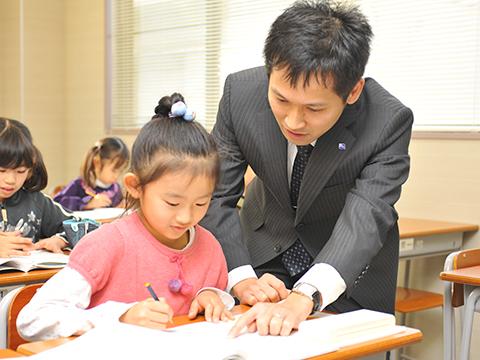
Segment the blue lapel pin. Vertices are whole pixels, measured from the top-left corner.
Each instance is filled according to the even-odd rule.
[[[338,143],[338,149],[341,151],[345,151],[346,149],[346,144],[344,143]]]

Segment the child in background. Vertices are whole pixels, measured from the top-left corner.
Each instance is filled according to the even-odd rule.
[[[121,139],[116,137],[107,137],[100,140],[88,151],[82,165],[81,172],[81,176],[68,184],[62,191],[55,195],[54,200],[58,202],[63,206],[71,211],[84,210],[106,207],[115,207],[119,205],[123,198],[122,190],[117,182],[118,177],[127,166],[129,159],[129,152],[127,147]]]
[[[18,121],[4,118],[0,118],[0,203],[1,213],[0,234],[0,257],[7,257],[28,255],[29,251],[42,248],[53,252],[59,252],[69,244],[62,236],[63,228],[62,222],[73,217],[67,212],[40,191],[47,185],[48,178],[47,173],[40,151],[33,144],[31,133],[25,125]]]
[[[101,322],[123,322],[164,330],[173,315],[188,314],[191,319],[204,311],[207,322],[232,319],[229,310],[234,304],[234,299],[223,290],[227,285],[227,266],[221,247],[212,234],[197,224],[205,215],[218,178],[219,158],[213,139],[199,123],[192,121],[194,116],[186,107],[180,94],[175,93],[160,100],[152,120],[142,128],[132,148],[131,172],[127,173],[124,180],[127,193],[127,208],[134,210],[131,214],[101,227],[83,238],[70,255],[69,264],[43,286],[18,316],[17,326],[23,338],[30,340],[41,340],[83,333]],[[160,298],[158,302],[151,299],[145,285],[148,281]]]

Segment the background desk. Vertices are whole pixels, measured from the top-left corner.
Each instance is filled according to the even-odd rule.
[[[5,293],[9,291],[13,288],[19,286],[29,284],[45,282],[54,275],[60,270],[60,267],[55,269],[40,269],[32,270],[28,272],[16,271],[0,272],[0,300],[4,295]]]
[[[399,224],[400,242],[399,255],[400,259],[406,261],[405,272],[403,278],[403,286],[407,288],[409,284],[410,272],[410,260],[416,258],[444,255],[462,248],[464,233],[479,230],[479,225],[421,219],[405,218],[400,218],[398,224]]]
[[[447,254],[461,248],[463,241],[464,233],[478,230],[480,226],[473,224],[468,224],[412,218],[399,218],[400,246],[400,258],[406,260],[414,258],[441,255]]]

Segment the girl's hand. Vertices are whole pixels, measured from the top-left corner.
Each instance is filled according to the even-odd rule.
[[[0,257],[23,256],[29,255],[29,251],[34,250],[34,246],[31,239],[20,236],[20,231],[15,231],[13,232],[0,232]]]
[[[85,207],[85,209],[91,209],[107,207],[111,206],[112,201],[111,200],[107,195],[103,194],[99,194],[95,195]]]
[[[169,323],[172,323],[173,311],[164,298],[159,298],[159,301],[149,298],[134,305],[120,317],[120,321],[126,323],[142,326],[155,329],[165,329]]]
[[[61,238],[56,236],[52,236],[52,237],[45,239],[43,239],[34,244],[34,248],[35,250],[44,249],[54,253],[62,253],[63,248],[67,247],[67,243]]]
[[[221,300],[219,296],[214,291],[210,290],[204,290],[198,294],[192,302],[188,315],[190,319],[195,318],[199,313],[204,312],[205,317],[206,321],[213,322],[225,321],[232,320],[233,316],[231,312],[225,309],[225,305]]]

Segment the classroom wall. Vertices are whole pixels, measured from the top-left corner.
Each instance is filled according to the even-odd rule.
[[[16,0],[5,0],[0,2],[0,116],[9,117],[18,117],[20,113],[20,53],[19,49],[20,45],[19,36],[19,2]]]
[[[66,101],[65,90],[66,75],[65,71],[64,0],[24,0],[24,47],[24,83],[22,112],[24,122],[29,126],[35,141],[41,150],[50,176],[50,184],[57,182],[63,171],[65,160],[65,130],[63,125],[65,121],[65,105]]]
[[[62,0],[44,0],[40,1],[30,0],[1,0],[0,5],[0,47],[1,51],[0,64],[0,115],[17,119],[25,122],[30,129],[37,145],[41,150],[52,182],[60,178],[63,171],[65,158],[63,149],[66,145],[64,139],[65,76],[64,35],[64,9]]]
[[[76,176],[85,151],[99,138],[107,135],[104,125],[105,97],[104,2],[97,0],[41,0],[24,0],[25,18],[29,23],[25,28],[25,44],[29,48],[26,52],[25,73],[28,77],[25,83],[25,119],[46,159],[51,180],[49,187],[66,182]],[[410,148],[412,160],[411,174],[397,207],[401,216],[425,218],[480,224],[480,140],[413,139]],[[0,0],[0,115],[20,117],[19,37],[18,0]],[[423,342],[408,348],[409,354],[423,360],[443,359],[442,318],[441,309],[432,309],[413,315],[407,320],[409,325],[422,329],[425,335]],[[412,264],[412,286],[434,291],[441,292],[443,288],[438,276],[443,266],[444,256],[429,259],[415,260]],[[466,247],[480,247],[480,234],[470,234],[465,244]],[[473,342],[471,359],[480,358],[480,345]],[[480,335],[480,320],[477,314],[474,337]],[[130,146],[135,136],[120,135]]]
[[[92,0],[65,2],[65,43],[66,57],[65,61],[66,75],[65,91],[66,95],[65,123],[66,151],[66,163],[63,170],[62,184],[79,175],[80,165],[87,150],[100,138],[113,135],[106,130],[105,114],[106,108],[105,83],[105,6],[104,1]],[[122,138],[130,148],[136,135],[112,134]]]
[[[66,69],[67,79],[65,88],[66,98],[66,108],[65,115],[66,119],[65,134],[67,144],[64,183],[78,176],[81,162],[86,152],[97,140],[105,135],[104,117],[105,101],[105,78],[104,63],[105,59],[104,16],[104,6],[103,1],[93,0],[85,1],[67,1],[65,8],[65,37]]]

